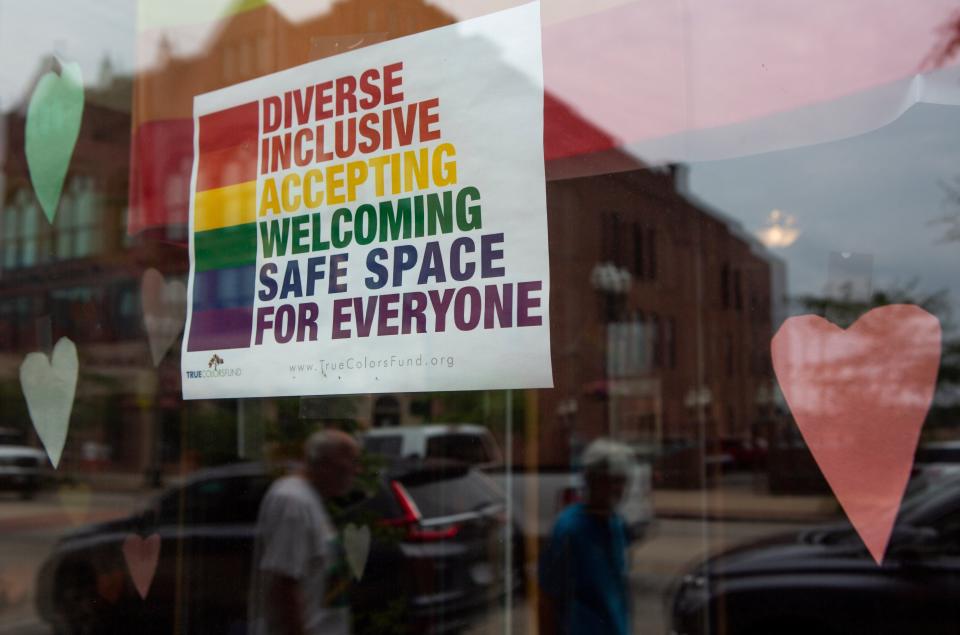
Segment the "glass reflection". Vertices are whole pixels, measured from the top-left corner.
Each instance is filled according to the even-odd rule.
[[[549,590],[536,575],[556,520],[588,495],[582,475],[591,441],[606,436],[628,447],[635,461],[617,514],[624,520],[630,625],[634,633],[945,633],[957,630],[957,387],[960,352],[954,321],[957,286],[957,113],[951,93],[956,29],[936,30],[950,11],[934,2],[914,10],[900,37],[871,21],[857,32],[823,33],[823,24],[848,24],[834,9],[792,5],[762,12],[749,2],[723,11],[693,3],[694,27],[686,32],[672,8],[611,1],[591,10],[565,2],[544,6],[546,155],[551,259],[554,390],[401,394],[183,403],[177,335],[162,356],[151,352],[140,281],[147,268],[157,269],[166,283],[184,279],[188,264],[186,224],[192,164],[192,96],[318,58],[455,22],[487,9],[474,3],[408,2],[394,6],[356,0],[315,7],[238,3],[236,14],[178,3],[134,17],[130,3],[83,3],[53,11],[10,2],[0,4],[0,75],[0,210],[0,532],[0,629],[24,633],[245,633],[258,509],[270,483],[301,458],[303,442],[317,426],[349,430],[364,447],[359,489],[330,507],[337,529],[372,527],[364,574],[349,585],[355,633],[536,632],[538,600]],[[935,393],[882,566],[875,563],[841,509],[792,414],[833,415],[852,367],[868,367],[852,387],[865,400],[891,409],[919,398],[905,365],[889,370],[863,360],[863,350],[829,347],[796,405],[787,403],[771,364],[770,342],[787,317],[812,313],[846,328],[871,309],[902,303],[924,307],[944,328]],[[38,76],[59,66],[53,55],[81,61],[88,81],[83,122],[55,222],[47,223],[31,187],[24,152],[24,109]],[[31,424],[17,374],[25,353],[48,350],[64,335],[77,342],[84,361],[62,466],[53,472]],[[159,558],[146,600],[139,597],[122,551],[126,537],[160,535]],[[886,95],[897,95],[928,52],[932,73],[918,83],[942,91],[895,117],[881,118]],[[229,277],[208,293],[213,303],[230,304],[244,281]],[[870,266],[832,274],[845,253],[870,259]],[[902,320],[889,337],[915,342],[919,328]],[[704,142],[688,132],[743,125]],[[838,431],[831,439],[853,453],[857,439]],[[859,56],[835,43],[870,41]]]

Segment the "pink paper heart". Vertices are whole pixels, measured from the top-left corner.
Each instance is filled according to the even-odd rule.
[[[98,595],[111,604],[116,604],[122,594],[124,582],[124,575],[122,570],[115,570],[104,573],[98,573],[96,581],[96,586]]]
[[[161,543],[159,534],[154,534],[144,539],[135,534],[131,534],[126,537],[122,549],[131,578],[141,598],[145,599],[150,589],[156,570],[159,558]]]
[[[921,428],[932,400],[941,356],[941,328],[938,319],[915,305],[891,305],[868,311],[846,331],[817,316],[807,315],[787,319],[772,340],[771,351],[775,373],[805,442],[845,512],[878,565],[882,562],[912,467]]]

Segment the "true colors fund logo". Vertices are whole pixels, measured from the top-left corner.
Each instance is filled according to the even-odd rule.
[[[229,368],[223,367],[225,361],[218,353],[214,353],[211,357],[208,363],[208,368],[204,370],[189,370],[185,371],[188,379],[227,377],[241,376],[243,370],[237,367]]]

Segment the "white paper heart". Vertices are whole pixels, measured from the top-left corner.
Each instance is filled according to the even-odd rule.
[[[367,561],[369,553],[371,536],[369,527],[365,525],[360,527],[355,526],[351,523],[346,526],[344,530],[344,546],[347,562],[355,579],[358,580],[362,577]]]
[[[186,312],[187,291],[183,282],[178,280],[167,282],[158,270],[151,268],[144,273],[141,283],[141,302],[145,328],[147,333],[154,366],[158,366],[184,327]]]
[[[68,431],[70,416],[74,400],[79,366],[76,345],[69,339],[63,336],[55,345],[51,358],[40,352],[29,352],[20,367],[20,382],[33,424],[54,468],[58,466]]]

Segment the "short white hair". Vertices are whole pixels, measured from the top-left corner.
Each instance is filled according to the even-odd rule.
[[[635,463],[633,453],[628,445],[606,438],[598,438],[589,444],[584,451],[581,458],[581,463],[585,474],[595,474],[602,473],[625,477],[629,475]]]
[[[315,465],[325,463],[333,456],[348,450],[356,443],[353,437],[343,431],[334,429],[324,429],[312,433],[305,442],[304,449],[305,458],[308,464]]]

